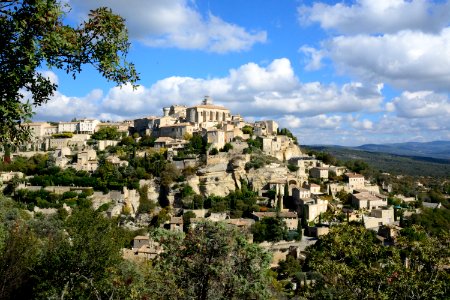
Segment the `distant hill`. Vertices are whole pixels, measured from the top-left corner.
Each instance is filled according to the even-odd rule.
[[[395,143],[389,144],[368,144],[362,145],[358,147],[353,147],[356,149],[373,152],[380,152],[393,154],[405,156],[409,156],[426,157],[450,160],[450,141],[434,141],[432,142],[427,142],[423,143],[417,142]]]
[[[362,160],[369,164],[373,168],[381,171],[390,173],[417,176],[450,177],[450,159],[429,157],[416,155],[408,156],[409,155],[390,154],[392,153],[369,151],[363,150],[359,147],[348,147],[328,145],[314,145],[312,146],[302,146],[302,148],[306,150],[310,149],[318,151],[327,152],[331,154],[341,161],[356,160]],[[381,145],[373,145],[377,147]]]

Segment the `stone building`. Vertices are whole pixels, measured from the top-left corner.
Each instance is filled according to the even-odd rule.
[[[297,230],[298,226],[298,217],[296,212],[279,212],[278,214],[275,212],[253,212],[252,215],[256,221],[259,221],[266,217],[270,217],[273,218],[278,217],[280,218],[286,223],[288,230]]]
[[[293,188],[292,193],[293,199],[299,201],[297,200],[309,198],[311,197],[311,192],[309,189],[301,188]]]
[[[78,122],[59,122],[57,126],[58,126],[58,133],[68,132],[72,132],[73,133],[78,131]]]
[[[189,123],[185,122],[187,123],[180,123],[161,126],[159,128],[159,132],[158,136],[161,137],[170,137],[176,139],[181,139],[187,134],[188,134],[192,135],[196,129],[196,125],[195,127],[194,124]]]
[[[387,197],[383,195],[367,191],[361,191],[352,195],[352,202],[354,206],[358,209],[366,209],[370,210],[379,208],[387,205]]]
[[[326,167],[314,167],[312,168],[311,168],[309,172],[310,172],[310,176],[313,178],[326,179],[328,179],[329,171],[330,170]]]
[[[214,105],[210,97],[206,96],[202,102],[202,104],[187,108],[186,113],[186,121],[199,124],[200,127],[207,128],[211,127],[222,121],[226,121],[231,119],[231,115],[230,110],[222,106]]]
[[[345,177],[347,178],[349,186],[352,189],[363,189],[365,185],[365,180],[363,175],[356,173],[345,173]]]

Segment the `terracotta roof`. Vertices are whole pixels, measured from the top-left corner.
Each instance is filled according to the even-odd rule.
[[[364,178],[364,176],[360,174],[356,173],[345,173],[346,176],[350,178]]]

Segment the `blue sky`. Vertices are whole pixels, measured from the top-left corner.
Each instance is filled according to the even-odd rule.
[[[76,80],[57,70],[47,70],[43,72],[58,82],[59,88],[50,102],[36,110],[35,120],[68,120],[74,117],[92,117],[104,120],[121,120],[153,115],[161,115],[163,106],[174,104],[195,105],[206,95],[210,95],[216,103],[229,107],[234,115],[239,113],[249,120],[272,119],[293,131],[302,144],[328,144],[357,145],[361,144],[412,141],[450,140],[450,1],[400,0],[314,1],[257,0],[199,0],[195,1],[181,0],[67,0],[73,9],[67,16],[67,22],[79,23],[90,9],[106,5],[125,18],[129,31],[131,48],[128,59],[134,62],[141,78],[138,89],[134,90],[127,86],[117,87],[107,82],[88,65]]]

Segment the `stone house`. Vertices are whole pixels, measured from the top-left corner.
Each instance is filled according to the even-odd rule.
[[[262,121],[258,121],[254,123],[253,130],[253,134],[256,136],[261,136],[276,135],[277,133],[278,127],[278,123],[272,120],[266,120]]]
[[[346,167],[334,166],[329,166],[329,171],[331,172],[333,172],[337,175],[335,176],[340,176],[344,175],[347,169]]]
[[[226,142],[225,138],[226,138],[225,132],[222,130],[215,128],[211,128],[209,129],[203,129],[204,136],[207,142],[211,144],[211,149],[214,148],[219,149],[223,148]]]
[[[169,222],[169,229],[172,231],[177,231],[182,232],[183,230],[183,218],[181,217],[171,217],[170,221]]]
[[[324,179],[328,179],[328,175],[329,169],[328,167],[314,167],[309,170],[309,172],[311,177],[314,178]]]
[[[78,152],[77,157],[77,161],[74,167],[74,168],[78,170],[82,170],[92,172],[96,170],[98,166],[96,151],[92,149],[88,149],[90,150],[85,150]]]
[[[280,212],[279,211],[278,216],[276,212],[253,212],[252,214],[253,218],[257,221],[259,221],[266,217],[276,218],[277,217],[281,218],[286,224],[288,230],[297,230],[298,226],[298,216],[296,212]]]
[[[58,133],[69,132],[70,132],[74,133],[78,131],[79,125],[78,127],[78,122],[58,122]]]
[[[369,211],[374,209],[378,209],[379,208],[387,205],[387,197],[383,195],[380,194],[367,191],[361,191],[352,195],[352,205],[358,209],[368,209]]]
[[[93,119],[83,119],[78,121],[78,132],[84,134],[93,134],[95,131],[97,127],[97,126],[100,122],[99,120]]]
[[[118,157],[113,155],[109,155],[105,160],[116,166],[121,167],[127,167],[129,164],[129,162],[125,160],[122,160]]]
[[[176,139],[181,139],[187,134],[188,134],[192,135],[196,129],[197,128],[193,125],[195,124],[187,123],[176,123],[178,124],[173,124],[161,126],[159,128],[159,136],[162,137],[170,137]]]
[[[21,172],[16,172],[10,171],[8,172],[0,172],[0,184],[5,182],[9,182],[12,179],[17,176],[19,178],[23,178],[24,176],[25,175]]]
[[[365,185],[365,180],[363,175],[356,173],[345,173],[345,176],[351,189],[363,189]]]
[[[312,183],[308,185],[307,184],[307,188],[310,190],[311,194],[316,195],[322,194],[320,190],[321,186],[313,183]]]
[[[374,209],[371,211],[369,216],[363,216],[364,224],[365,228],[377,228],[381,226],[386,225],[393,224],[394,222],[394,209],[392,208],[387,208],[383,209]]]
[[[305,215],[308,221],[313,221],[317,218],[318,218],[321,213],[325,213],[327,210],[328,205],[328,201],[326,200],[318,199],[320,198],[314,199],[309,198],[305,199],[299,199],[298,202],[299,203],[302,214],[302,216]]]
[[[133,240],[133,245],[132,249],[133,253],[136,257],[146,259],[146,260],[153,259],[163,251],[163,250],[160,244],[154,241],[147,236],[136,236]]]
[[[121,141],[113,140],[100,140],[98,141],[97,142],[97,146],[99,151],[102,151],[106,149],[107,147],[111,146],[115,146]]]
[[[168,137],[160,137],[155,140],[154,147],[158,149],[162,148],[173,149],[183,149],[189,142],[183,139],[175,139]]]
[[[297,201],[301,199],[306,199],[311,197],[311,192],[309,189],[301,188],[294,188],[293,187],[292,194],[294,201]]]

